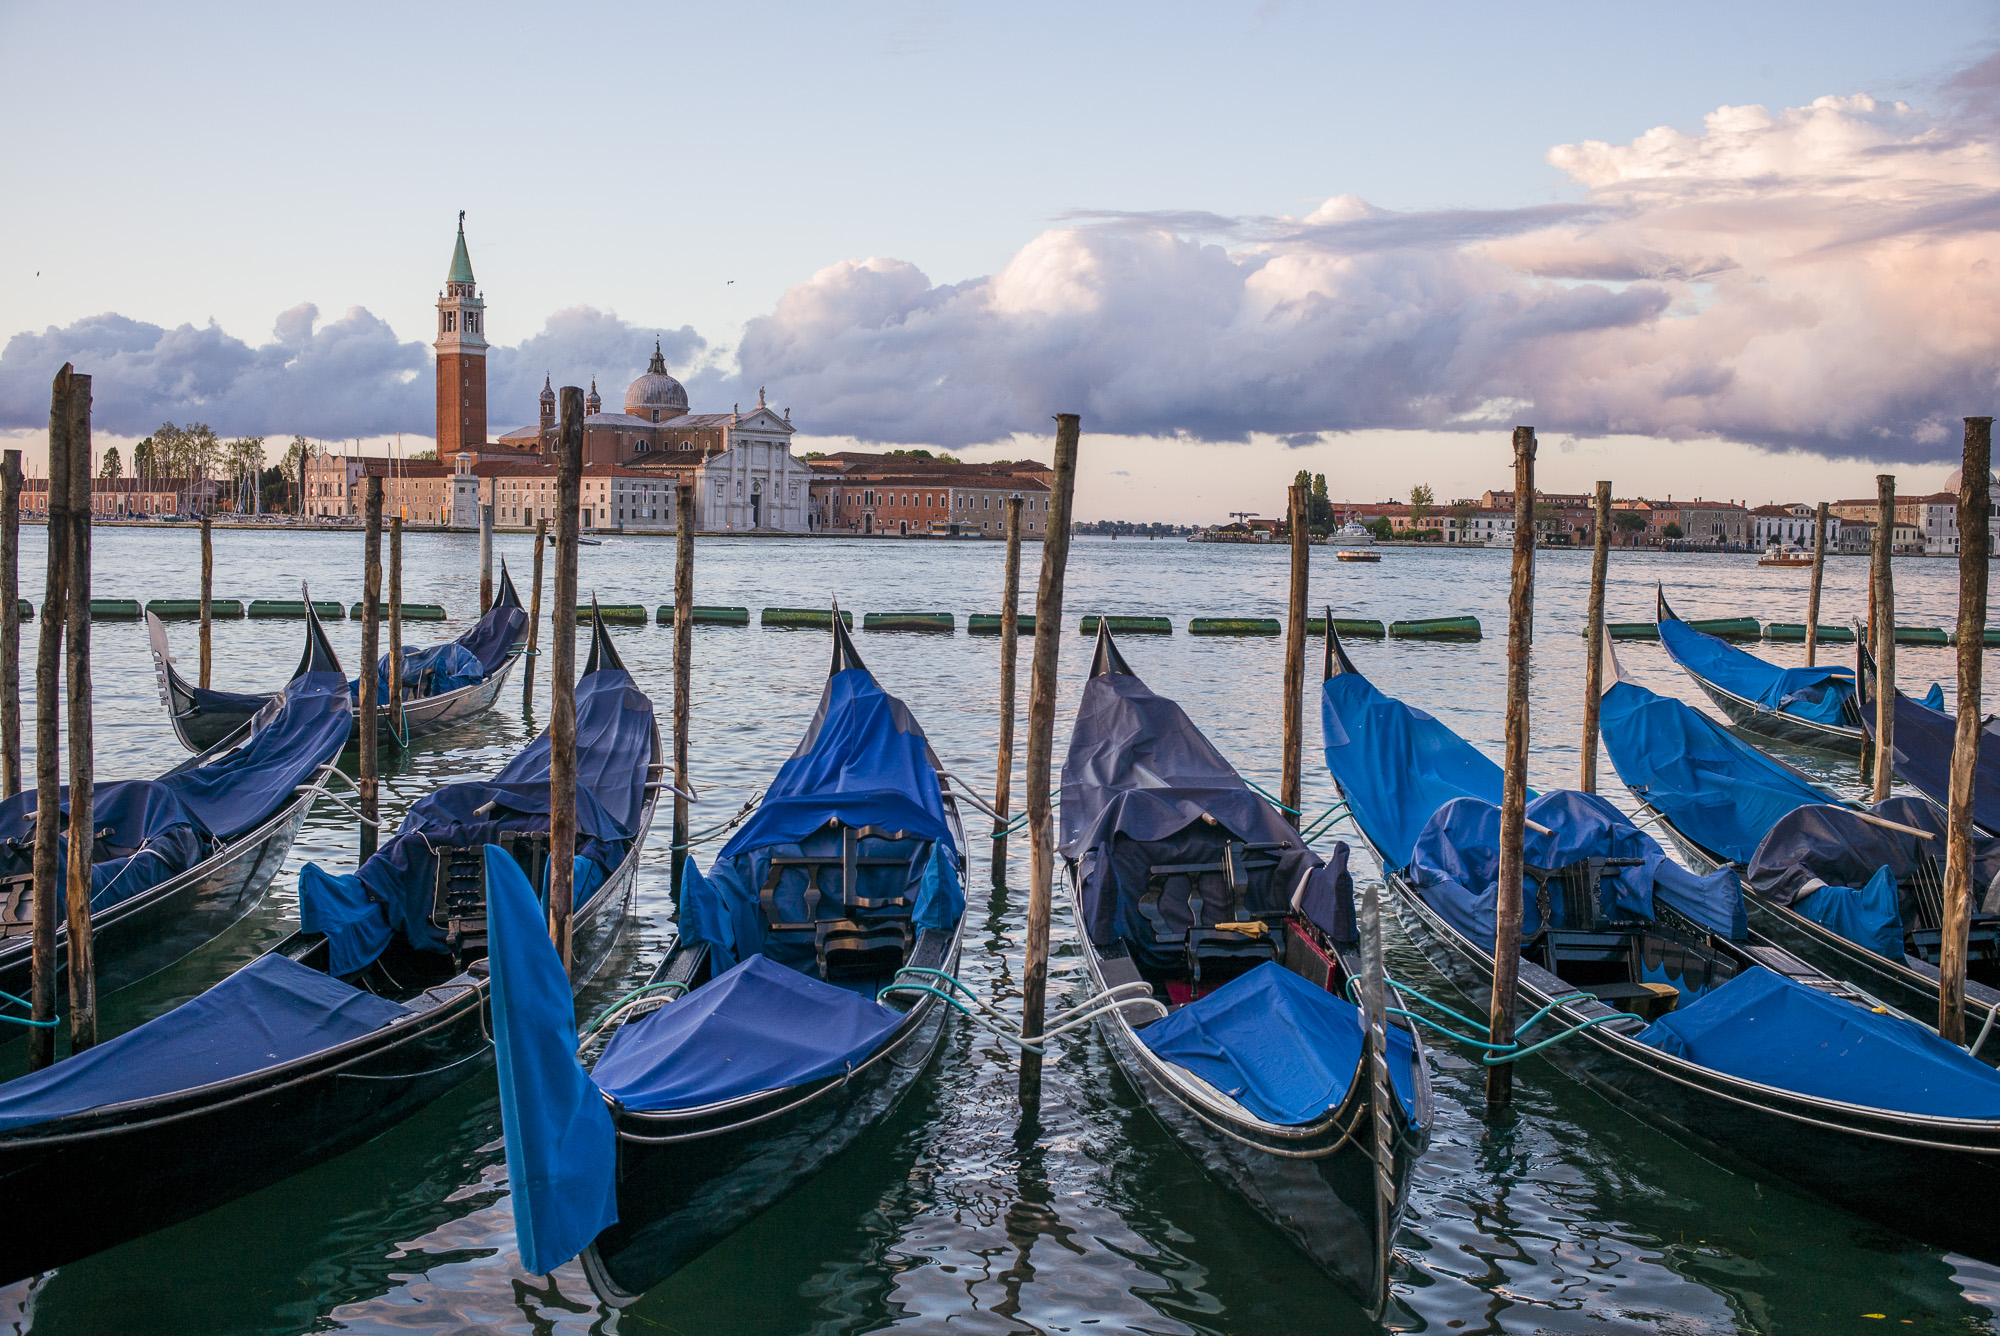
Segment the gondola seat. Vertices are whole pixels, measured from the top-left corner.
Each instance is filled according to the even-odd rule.
[[[919,889],[916,876],[926,864],[930,843],[870,826],[857,828],[833,822],[796,847],[797,853],[773,851],[757,895],[765,926],[763,954],[828,981],[889,975],[905,961],[914,938],[912,912]]]

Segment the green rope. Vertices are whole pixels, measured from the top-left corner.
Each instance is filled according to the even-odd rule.
[[[1280,810],[1295,816],[1300,815],[1297,809],[1287,806],[1274,796],[1253,781],[1248,781],[1246,778],[1245,783],[1265,798]]]
[[[0,1022],[5,1022],[39,1028],[52,1028],[60,1023],[60,1016],[47,1021],[40,1021],[0,1013]],[[0,989],[0,999],[31,1009],[33,1005],[29,1001]]]
[[[648,984],[632,990],[604,1009],[587,1025],[579,1032],[579,1045],[583,1043],[601,1027],[607,1019],[631,1001],[647,994],[667,989],[678,989],[680,994],[686,994],[689,985],[681,981],[665,981],[658,983]]]
[[[1516,1028],[1516,1041],[1506,1044],[1498,1044],[1455,1031],[1441,1023],[1415,1012],[1395,1007],[1384,1008],[1388,1013],[1428,1027],[1460,1043],[1485,1050],[1480,1059],[1483,1064],[1491,1066],[1518,1061],[1586,1029],[1619,1019],[1637,1019],[1628,1013],[1615,1011],[1608,1015],[1589,1018],[1525,1047],[1520,1041],[1557,1007],[1593,999],[1593,994],[1580,991],[1553,999]],[[1472,1030],[1479,1028],[1479,1023],[1406,984],[1390,980],[1385,972],[1384,983]],[[1346,989],[1351,1001],[1357,994],[1359,979],[1349,978]]]
[[[1301,840],[1308,843],[1331,830],[1333,820],[1343,809],[1348,807],[1347,801],[1343,799],[1330,807],[1306,826],[1301,832]]]

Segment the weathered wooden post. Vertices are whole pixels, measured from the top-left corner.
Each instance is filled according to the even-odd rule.
[[[205,509],[200,520],[201,573],[200,588],[199,657],[199,685],[205,691],[212,687],[212,587],[213,561],[211,513]]]
[[[1493,985],[1489,1014],[1489,1042],[1497,1047],[1514,1044],[1515,1004],[1523,913],[1524,841],[1529,721],[1528,686],[1532,632],[1534,558],[1534,467],[1537,443],[1533,427],[1514,428],[1515,482],[1515,529],[1509,604],[1509,633],[1503,793],[1500,818]],[[1486,1089],[1489,1110],[1509,1105],[1512,1093],[1512,1063],[1500,1062],[1488,1067]]]
[[[97,1043],[96,988],[91,900],[94,845],[94,775],[90,662],[91,536],[92,495],[91,482],[91,376],[73,373],[70,388],[69,477],[65,480],[69,493],[66,642],[70,802],[66,902],[71,1053],[81,1052]],[[51,486],[61,485],[52,474]]]
[[[547,530],[547,518],[538,518],[535,527],[532,588],[527,639],[525,650],[523,705],[523,712],[532,718],[535,671],[538,657],[538,642],[542,595],[544,560]]]
[[[1895,496],[1894,475],[1878,475],[1878,515],[1871,573],[1873,650],[1877,662],[1874,751],[1873,802],[1887,800],[1893,780],[1893,745],[1895,685],[1895,613],[1892,566]]]
[[[1005,832],[1011,810],[1011,780],[1014,757],[1016,674],[1018,646],[1018,621],[1022,496],[1016,495],[1007,499],[1005,560],[1001,611],[999,748],[994,806],[996,814],[990,850],[990,873],[994,887],[1005,887],[1007,837]]]
[[[672,895],[678,900],[685,864],[689,857],[690,813],[689,735],[691,716],[693,576],[695,539],[695,492],[692,474],[675,490],[677,536],[675,579],[673,755],[675,796],[670,871]]]
[[[372,823],[379,820],[378,720],[380,599],[382,594],[381,539],[383,492],[381,476],[372,473],[367,477],[365,495],[365,562],[358,728],[359,750],[359,800],[364,819],[360,833],[361,858],[364,862],[375,853],[378,841],[377,827]]]
[[[490,499],[492,489],[497,487],[497,480],[475,478],[475,497],[478,504],[479,528],[480,608],[482,616],[491,609],[493,598],[492,542],[493,536],[494,509]]]
[[[31,955],[31,1019],[41,1023],[29,1028],[29,1068],[36,1071],[54,1062],[54,1044],[58,881],[60,876],[60,666],[68,603],[66,580],[69,452],[70,448],[72,367],[65,363],[53,382],[49,430],[45,586],[36,675],[37,725],[37,811],[33,851],[33,913]]]
[[[583,390],[567,385],[560,390],[560,439],[558,460],[556,567],[553,594],[551,697],[551,805],[548,915],[551,937],[567,970],[571,961],[571,917],[573,893],[573,863],[576,840],[576,719],[574,698],[577,600],[577,547],[583,438]]]
[[[1823,500],[1816,507],[1814,525],[1813,564],[1810,579],[1805,649],[1806,667],[1816,666],[1818,632],[1825,561],[1829,511],[1829,504]]]
[[[1582,792],[1595,794],[1599,748],[1599,713],[1601,693],[1606,590],[1611,519],[1611,483],[1605,479],[1596,483],[1594,518],[1594,542],[1587,619],[1586,689],[1582,741],[1582,756],[1579,788]]]
[[[1955,734],[1950,773],[1947,844],[1940,965],[1939,1034],[1953,1043],[1964,1044],[1964,995],[1972,888],[1973,798],[1982,730],[1982,680],[1990,540],[1989,520],[1992,417],[1966,417],[1958,504],[1960,597],[1956,640],[1958,669]]]
[[[408,741],[402,701],[403,673],[401,623],[401,546],[403,518],[395,515],[390,522],[388,601],[389,625],[389,705],[392,736],[399,747],[406,748]]]
[[[1284,695],[1280,801],[1285,819],[1296,829],[1301,826],[1303,697],[1306,628],[1310,573],[1310,538],[1307,519],[1309,502],[1308,485],[1296,481],[1288,488],[1288,520],[1291,538],[1289,603],[1282,679]]]
[[[1044,528],[1043,553],[1035,615],[1036,631],[1032,662],[1024,784],[1030,836],[1031,874],[1022,989],[1023,1009],[1022,1037],[1033,1040],[1042,1036],[1046,996],[1054,850],[1050,794],[1054,718],[1064,584],[1080,427],[1078,414],[1056,414],[1057,428],[1049,509]],[[1021,1073],[1021,1100],[1028,1107],[1038,1106],[1041,1068],[1039,1055],[1024,1052]]]
[[[19,513],[22,485],[21,451],[7,450],[0,459],[0,600],[5,600],[0,609],[0,799],[12,797],[22,789],[19,637]]]

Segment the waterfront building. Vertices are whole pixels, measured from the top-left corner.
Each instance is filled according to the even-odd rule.
[[[212,480],[158,477],[154,478],[92,478],[91,510],[96,519],[144,518],[202,514],[215,511],[228,488],[225,484]],[[46,517],[48,509],[48,478],[23,478],[18,503],[19,513]]]
[[[1790,545],[1809,551],[1813,548],[1816,506],[1806,503],[1757,506],[1751,513],[1753,547],[1762,548]],[[1827,524],[1827,551],[1841,551],[1841,518],[1830,511]]]
[[[1022,537],[1038,539],[1046,534],[1050,468],[1036,461],[972,464],[914,456],[841,452],[811,460],[814,527],[825,531],[861,535],[923,536],[928,534],[1005,536],[1005,501],[1016,494],[1023,497]]]

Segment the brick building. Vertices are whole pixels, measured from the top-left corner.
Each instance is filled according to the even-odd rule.
[[[971,464],[914,457],[843,452],[811,460],[814,525],[820,531],[866,535],[1005,535],[1005,499],[1016,494],[1023,496],[1022,537],[1041,539],[1046,531],[1050,469],[1034,461],[999,464]]]
[[[92,515],[99,519],[144,518],[195,515],[214,511],[226,487],[212,480],[197,481],[184,478],[92,478]],[[48,514],[48,478],[23,478],[17,507],[21,513],[42,516]]]

